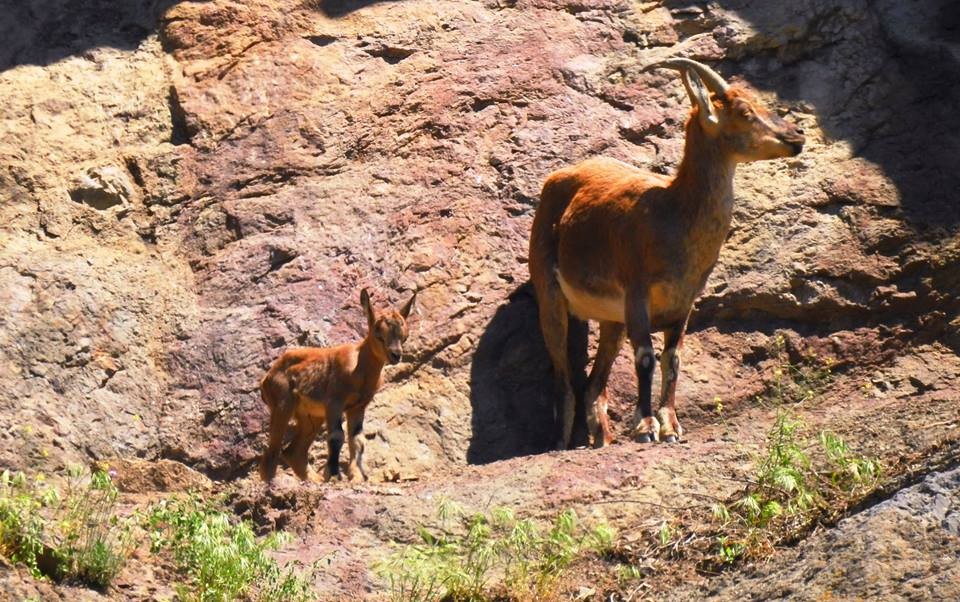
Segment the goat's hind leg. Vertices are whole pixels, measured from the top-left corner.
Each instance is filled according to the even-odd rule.
[[[563,296],[558,283],[552,279],[548,284],[538,291],[538,299],[539,318],[545,344],[553,365],[555,381],[562,392],[562,399],[558,407],[557,415],[560,425],[560,434],[556,447],[559,451],[568,449],[572,437],[576,407],[576,396],[571,381],[571,371],[568,356],[568,337],[569,319],[566,300]]]
[[[293,440],[283,453],[284,459],[301,481],[307,481],[314,480],[308,466],[309,449],[323,428],[323,420],[307,415],[297,417],[297,424]]]
[[[625,325],[615,322],[600,322],[598,349],[590,375],[584,397],[584,402],[586,409],[588,426],[593,439],[593,446],[599,448],[612,442],[613,438],[607,414],[607,396],[606,387],[612,367],[625,338]]]
[[[270,408],[268,444],[260,462],[259,471],[262,480],[269,483],[275,477],[284,436],[289,422],[292,417],[294,409],[294,401],[287,379],[279,375],[274,375],[265,379],[261,387],[263,398]]]

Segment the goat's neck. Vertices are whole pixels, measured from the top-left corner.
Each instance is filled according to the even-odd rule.
[[[380,356],[375,350],[373,341],[370,334],[362,340],[358,347],[358,355],[357,372],[368,378],[378,379],[381,372],[386,362],[386,358]]]
[[[676,177],[670,187],[674,192],[676,201],[686,215],[697,221],[705,220],[728,228],[732,214],[733,188],[733,180],[736,164],[733,156],[717,138],[708,136],[702,129],[696,116],[692,114],[686,129],[684,154]]]

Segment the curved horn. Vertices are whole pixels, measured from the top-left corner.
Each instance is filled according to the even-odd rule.
[[[669,68],[682,71],[686,69],[691,69],[696,72],[707,87],[713,92],[718,95],[722,95],[726,93],[730,86],[721,76],[709,67],[692,59],[682,58],[672,58],[656,62],[643,68],[644,72],[656,68]]]

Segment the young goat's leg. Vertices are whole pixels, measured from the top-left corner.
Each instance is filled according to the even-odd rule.
[[[626,313],[626,327],[635,355],[635,365],[638,381],[638,402],[635,418],[635,436],[638,442],[644,443],[657,440],[659,436],[659,424],[652,411],[652,384],[656,361],[652,343],[647,291],[643,289],[634,289],[627,292]]]
[[[291,467],[298,478],[304,481],[310,480],[308,465],[308,456],[310,447],[323,427],[323,421],[310,416],[302,416],[298,418],[294,439],[284,452],[284,458]]]
[[[348,467],[347,475],[350,480],[355,480],[358,475],[365,481],[369,479],[363,467],[363,454],[365,445],[363,431],[363,425],[365,410],[365,406],[362,405],[347,411],[347,431],[350,460]]]
[[[283,440],[289,422],[293,414],[294,408],[293,398],[286,379],[271,379],[262,385],[263,396],[270,409],[268,444],[260,463],[259,470],[261,479],[266,482],[270,482],[275,477]]]
[[[660,422],[660,439],[665,442],[677,442],[682,435],[682,430],[677,417],[675,407],[676,386],[681,364],[680,352],[686,325],[686,320],[678,326],[664,330],[664,349],[661,359],[661,373],[662,377],[660,406],[657,414]]]
[[[588,425],[593,441],[593,446],[598,448],[610,443],[613,439],[606,412],[606,387],[612,367],[625,338],[625,325],[615,322],[600,322],[598,349],[589,378],[584,400],[586,408]]]
[[[341,479],[339,463],[340,454],[344,441],[342,404],[332,404],[327,408],[326,421],[328,452],[327,464],[324,473],[324,479],[327,480],[334,478]]]

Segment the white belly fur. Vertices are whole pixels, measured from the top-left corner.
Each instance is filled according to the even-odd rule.
[[[625,323],[625,295],[621,290],[616,296],[597,296],[587,291],[575,288],[566,281],[558,269],[556,274],[559,285],[567,301],[570,312],[582,320],[592,319],[602,321]]]

